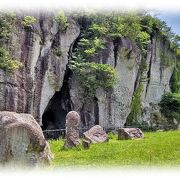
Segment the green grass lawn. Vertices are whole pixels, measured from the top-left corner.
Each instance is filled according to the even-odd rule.
[[[87,167],[87,166],[91,167],[122,166],[133,166],[170,166],[174,167],[176,166],[180,166],[180,131],[167,131],[165,132],[151,132],[145,133],[144,139],[134,140],[117,140],[117,136],[114,135],[108,142],[97,144],[92,144],[90,149],[86,150],[81,147],[77,149],[64,150],[62,149],[63,145],[63,140],[54,141],[49,141],[52,151],[54,155],[53,166],[58,167]]]

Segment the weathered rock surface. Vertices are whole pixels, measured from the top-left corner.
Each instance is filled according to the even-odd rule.
[[[143,138],[144,136],[143,132],[138,128],[122,128],[118,129],[118,139],[121,140],[135,139],[139,138]]]
[[[147,67],[145,71],[144,72],[143,78],[148,80],[143,82],[144,90],[142,94],[142,114],[140,118],[140,122],[145,122],[151,126],[154,122],[154,117],[153,119],[154,114],[155,114],[160,111],[160,109],[158,105],[159,101],[160,103],[161,97],[164,93],[171,92],[170,85],[170,79],[172,75],[175,61],[175,58],[172,52],[170,51],[168,43],[163,41],[157,37],[154,37],[150,45],[149,50],[147,54],[146,63]],[[168,55],[171,60],[171,65],[164,65],[168,63],[167,61],[166,63]],[[162,119],[162,126],[163,124],[163,117]],[[158,120],[161,121],[161,118]]]
[[[6,110],[9,111],[13,111],[23,113],[28,113],[32,114],[35,119],[42,125],[42,116],[50,100],[53,96],[55,92],[60,90],[62,86],[65,72],[68,61],[69,54],[76,38],[79,36],[80,30],[79,26],[72,18],[68,18],[68,27],[65,32],[60,32],[57,22],[53,19],[56,14],[49,12],[39,12],[32,14],[28,12],[28,15],[33,15],[37,19],[37,23],[27,27],[23,27],[21,23],[23,17],[27,15],[22,13],[17,14],[17,22],[13,29],[12,35],[6,46],[10,49],[10,53],[13,58],[18,60],[23,63],[23,67],[14,74],[10,76],[5,74],[5,72],[0,69],[0,110],[2,111]],[[57,55],[56,52],[57,48],[61,55]]]
[[[66,119],[66,137],[64,146],[65,148],[78,147],[76,146],[80,145],[79,132],[78,128],[80,124],[80,118],[79,114],[75,111],[71,111],[67,114]]]
[[[20,114],[13,112],[2,111],[1,113],[0,111],[0,163],[6,165],[24,165],[31,166],[42,165],[46,165],[50,163],[52,159],[53,156],[50,150],[50,148],[44,137],[41,129],[39,125],[35,120],[30,114]]]
[[[142,112],[139,116],[138,123],[144,123],[150,126],[156,121],[152,118],[159,110],[158,104],[163,94],[171,91],[170,86],[170,81],[173,71],[175,59],[169,48],[169,44],[162,39],[155,36],[151,39],[144,64],[143,76],[140,78],[141,64],[143,59],[139,50],[136,45],[127,38],[120,38],[114,41],[108,38],[105,41],[105,49],[96,54],[91,60],[98,63],[108,64],[114,67],[117,72],[117,84],[110,90],[97,89],[95,98],[90,103],[83,99],[81,89],[74,74],[66,67],[72,55],[72,51],[77,48],[78,40],[80,33],[80,26],[76,20],[69,16],[68,19],[68,27],[64,32],[60,31],[58,25],[54,19],[55,14],[51,12],[38,12],[32,15],[37,19],[37,23],[25,28],[20,23],[25,14],[18,14],[18,21],[14,27],[12,35],[10,39],[6,45],[12,57],[22,62],[23,67],[12,76],[8,76],[0,69],[0,110],[13,111],[23,113],[29,113],[46,129],[65,129],[65,123],[64,119],[69,111],[74,110],[80,114],[81,118],[80,126],[88,129],[98,124],[104,128],[114,130],[125,125],[127,118],[131,111],[131,103],[134,91],[136,90],[137,85],[141,82],[143,86],[143,90],[141,98],[142,102]],[[168,57],[171,61],[170,65],[165,65]],[[60,53],[59,56],[56,52],[57,49]]]
[[[83,132],[85,139],[86,139],[90,141],[92,143],[100,143],[104,142],[108,140],[108,136],[101,126],[99,125],[95,125],[97,126],[94,126],[90,129],[84,133]]]

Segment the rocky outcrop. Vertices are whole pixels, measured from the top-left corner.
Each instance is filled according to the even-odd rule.
[[[51,13],[37,13],[32,15],[37,19],[37,23],[29,26],[25,27],[21,24],[23,17],[27,15],[22,13],[17,15],[17,22],[14,27],[13,32],[9,41],[7,45],[9,50],[12,57],[22,62],[23,66],[21,69],[14,74],[9,76],[4,73],[4,71],[0,70],[0,109],[1,111],[5,110],[19,112],[24,112],[32,114],[38,122],[42,125],[42,116],[50,100],[53,96],[55,92],[60,90],[62,87],[70,50],[74,42],[80,33],[80,29],[77,23],[73,19],[69,18],[68,21],[68,26],[66,31],[62,32],[59,30],[58,25],[54,19],[55,14]],[[56,52],[56,46],[61,53],[59,56]]]
[[[65,117],[69,111],[74,110],[80,114],[81,118],[81,123],[79,127],[89,129],[95,125],[99,125],[106,129],[112,130],[124,126],[131,111],[131,104],[133,95],[139,84],[143,84],[143,91],[141,95],[142,107],[142,113],[140,113],[137,121],[141,124],[144,123],[151,127],[154,122],[153,118],[155,114],[159,113],[159,108],[158,104],[163,94],[171,91],[170,86],[170,80],[174,66],[175,58],[169,47],[168,42],[162,38],[155,35],[151,38],[146,57],[142,57],[137,45],[127,38],[119,38],[113,41],[111,38],[105,38],[105,48],[95,55],[91,60],[97,63],[109,64],[115,68],[117,72],[117,84],[110,90],[96,89],[96,96],[89,102],[82,98],[83,89],[81,89],[76,77],[67,66],[68,63],[71,59],[72,53],[77,47],[78,38],[81,33],[79,24],[72,17],[68,17],[68,28],[63,32],[54,19],[55,14],[48,12],[41,12],[32,15],[38,20],[35,24],[25,27],[23,27],[21,23],[24,13],[19,14],[11,38],[7,44],[9,50],[12,57],[19,60],[23,63],[23,67],[13,75],[8,76],[0,69],[0,111],[5,110],[19,112],[24,112],[32,114],[38,122],[45,129],[65,129]],[[170,58],[171,63],[168,62]]]
[[[170,51],[168,42],[164,41],[158,37],[154,37],[151,42],[149,52],[147,53],[147,57],[146,61],[147,67],[145,71],[144,70],[143,78],[146,80],[143,82],[144,90],[142,94],[142,114],[140,120],[140,122],[144,122],[150,125],[153,125],[153,118],[155,114],[159,113],[161,117],[160,109],[158,105],[161,99],[161,97],[164,93],[171,92],[170,85],[170,80],[173,72],[175,60],[174,54]]]
[[[31,166],[33,167],[39,165],[46,165],[50,163],[52,159],[52,154],[50,150],[50,148],[44,137],[41,129],[39,125],[33,117],[29,114],[20,114],[12,112],[11,112],[4,111],[0,112],[0,161],[1,165],[10,165],[15,166],[13,165],[27,166]]]
[[[144,136],[143,132],[138,128],[122,128],[118,129],[118,138],[119,140],[123,140],[134,139],[143,138]]]
[[[92,128],[85,132],[83,134],[86,140],[87,140],[92,143],[101,143],[107,141],[108,141],[108,136],[101,126],[97,125],[95,126],[92,127]]]

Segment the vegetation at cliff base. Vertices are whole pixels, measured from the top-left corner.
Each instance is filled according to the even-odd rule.
[[[171,79],[171,89],[173,93],[179,93],[180,95],[180,70],[176,67],[175,66]]]
[[[90,167],[105,167],[110,166],[108,167],[119,166],[136,166],[134,167],[141,166],[165,166],[172,167],[180,165],[180,143],[179,139],[180,135],[180,131],[169,131],[165,132],[153,132],[145,133],[144,139],[134,140],[117,140],[117,135],[111,136],[109,142],[102,143],[96,144],[92,144],[88,150],[86,150],[81,147],[77,149],[63,150],[62,148],[64,144],[64,140],[55,140],[49,141],[51,149],[54,154],[54,160],[52,166],[57,167],[80,167],[85,168]]]
[[[172,119],[176,119],[179,123],[180,121],[180,94],[172,93],[168,93],[163,95],[160,103],[159,104],[161,108],[161,112],[163,113],[165,117]]]

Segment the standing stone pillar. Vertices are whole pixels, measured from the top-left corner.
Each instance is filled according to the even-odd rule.
[[[66,137],[64,146],[65,148],[78,147],[76,146],[80,145],[79,132],[78,128],[80,124],[80,118],[79,114],[75,111],[71,111],[67,114],[66,119]]]

